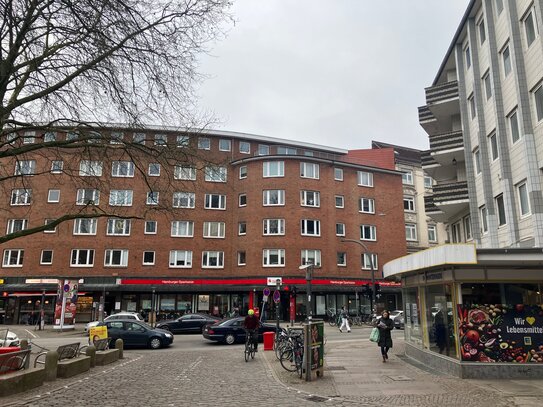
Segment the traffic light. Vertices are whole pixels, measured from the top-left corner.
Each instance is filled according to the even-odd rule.
[[[368,298],[370,298],[372,293],[372,291],[369,284],[365,284],[365,285],[362,291],[362,294]]]
[[[381,288],[379,283],[376,283],[375,286],[375,291],[376,297],[380,297],[382,295]]]

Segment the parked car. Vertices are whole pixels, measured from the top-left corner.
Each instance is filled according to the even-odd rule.
[[[403,310],[393,310],[395,311],[391,311],[389,315],[390,319],[394,322],[395,319],[400,316],[403,316]],[[380,315],[375,318],[375,321],[379,321],[380,320],[382,316]]]
[[[394,320],[394,327],[397,329],[404,329],[404,325],[405,319],[404,315],[399,315],[401,316],[397,316]]]
[[[110,339],[110,347],[114,347],[115,341],[119,338],[123,340],[125,347],[149,347],[153,349],[169,346],[173,341],[173,334],[164,330],[154,328],[142,321],[114,319],[97,324],[99,326],[107,326],[107,334]]]
[[[174,320],[161,321],[157,324],[157,328],[167,330],[173,333],[202,333],[206,325],[210,325],[220,321],[219,317],[203,314],[186,314]]]
[[[0,347],[7,347],[18,346],[20,345],[20,341],[16,334],[13,332],[6,329],[2,330],[0,330]]]
[[[139,313],[131,312],[118,312],[120,313],[113,314],[109,316],[104,319],[104,322],[115,320],[123,319],[140,321],[144,322],[144,318]],[[88,323],[87,323],[85,327],[85,332],[89,332],[90,328],[98,326],[99,322],[100,321],[93,321]]]
[[[230,345],[236,342],[244,342],[246,337],[243,325],[244,317],[239,317],[235,318],[219,321],[212,325],[208,325],[204,328],[203,335],[204,338],[209,340],[222,342]],[[276,325],[269,323],[263,323],[259,329],[258,337],[259,341],[263,341],[263,332],[276,332]]]

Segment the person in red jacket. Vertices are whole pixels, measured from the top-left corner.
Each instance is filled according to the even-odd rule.
[[[260,325],[259,318],[255,314],[253,309],[249,309],[248,314],[243,323],[243,325],[246,330],[246,335],[250,335],[253,341],[255,352],[257,352],[258,342],[258,329]]]

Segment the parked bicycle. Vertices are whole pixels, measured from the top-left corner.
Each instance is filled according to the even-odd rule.
[[[296,372],[301,379],[303,372],[303,365],[304,343],[304,337],[302,333],[290,333],[287,343],[284,347],[279,359],[282,366],[285,370],[292,372]]]

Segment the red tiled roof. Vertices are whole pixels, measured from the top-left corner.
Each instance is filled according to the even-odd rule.
[[[347,154],[343,157],[343,161],[363,165],[393,170],[395,169],[395,155],[393,148],[383,148],[381,149],[371,149],[349,150]]]

